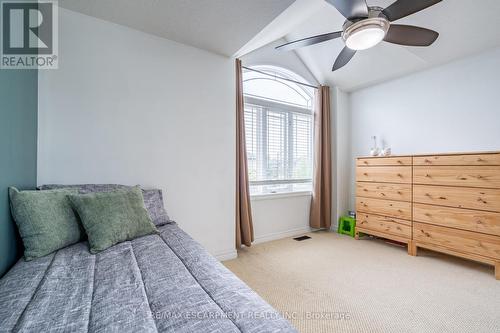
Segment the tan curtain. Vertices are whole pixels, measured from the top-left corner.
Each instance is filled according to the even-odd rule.
[[[332,178],[331,169],[331,139],[330,106],[330,90],[328,86],[320,86],[316,92],[315,100],[316,104],[314,116],[314,157],[313,192],[310,213],[310,227],[319,229],[330,228],[331,224],[331,208],[332,186],[331,182]]]
[[[241,60],[236,59],[236,138],[237,142],[236,147],[236,231],[236,247],[239,248],[243,244],[249,247],[254,240],[254,234],[251,211],[250,193],[249,188],[247,159],[245,137],[244,109],[243,88],[242,67]]]

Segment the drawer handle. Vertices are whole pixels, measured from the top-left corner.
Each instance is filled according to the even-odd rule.
[[[402,192],[401,191],[397,191],[397,194],[402,195]]]
[[[386,196],[382,191],[381,196],[385,196],[384,197]]]
[[[431,178],[431,175],[430,174],[426,174],[425,177],[430,178]]]
[[[431,164],[430,163],[432,162],[430,160],[426,159],[425,158],[425,163]]]
[[[480,198],[479,197],[477,201],[482,203],[487,204],[487,201],[483,200],[485,199]]]
[[[397,163],[400,164],[404,164],[401,160],[397,160]]]
[[[396,175],[401,178],[403,178],[403,175],[399,173]]]
[[[368,161],[365,161],[362,163],[367,164],[368,164]]]
[[[485,161],[481,158],[479,158],[478,157],[477,162],[483,162]]]
[[[484,223],[480,220],[478,220],[475,222],[479,225],[482,225]]]
[[[431,217],[431,215],[432,214],[428,213],[423,214],[428,217]]]
[[[368,176],[368,173],[363,173],[364,176]]]
[[[365,192],[369,192],[368,191],[366,188],[362,190]]]
[[[425,196],[430,197],[432,197],[429,193],[425,193]]]
[[[482,179],[483,178],[480,174],[479,176],[478,174],[477,179]]]
[[[440,200],[447,200],[447,198],[445,197],[439,197]]]

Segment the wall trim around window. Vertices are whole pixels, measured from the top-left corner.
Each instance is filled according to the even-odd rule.
[[[312,192],[310,191],[298,191],[294,192],[289,192],[275,193],[257,194],[251,195],[251,201],[271,200],[287,198],[292,197],[303,197],[312,196]]]

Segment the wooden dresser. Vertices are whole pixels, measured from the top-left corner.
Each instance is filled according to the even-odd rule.
[[[414,249],[412,241],[412,157],[403,156],[399,157],[375,158],[361,158],[357,160],[356,177],[356,208],[357,214],[356,233],[357,237],[360,232],[394,240],[408,244],[409,252]]]
[[[425,248],[494,265],[496,278],[500,280],[500,153],[468,153],[464,154],[452,154],[401,156],[382,158],[357,158],[356,183],[357,236],[360,232],[407,243],[409,255],[416,255],[418,247]]]

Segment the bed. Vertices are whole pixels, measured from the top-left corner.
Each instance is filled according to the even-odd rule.
[[[146,236],[118,244],[95,255],[90,254],[86,241],[59,250],[47,256],[28,262],[22,259],[0,280],[0,332],[43,332],[278,332],[296,332],[289,322],[207,252],[173,221],[158,227],[159,234]]]

